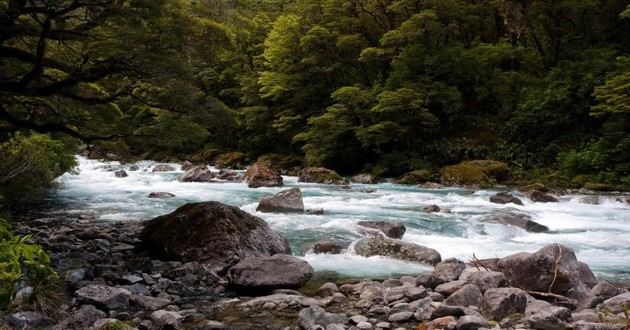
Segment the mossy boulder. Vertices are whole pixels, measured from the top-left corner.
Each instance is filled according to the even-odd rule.
[[[430,181],[433,175],[433,172],[427,169],[419,169],[421,170],[416,170],[406,173],[400,177],[395,180],[395,183],[404,184],[418,184]]]
[[[244,178],[250,188],[267,187],[277,187],[283,185],[283,179],[280,173],[268,166],[261,164],[255,164],[250,166],[246,172]]]
[[[490,160],[474,160],[470,161],[465,161],[458,164],[444,167],[440,170],[441,179],[446,183],[450,184],[471,185],[478,185],[482,187],[487,187],[499,181],[506,180],[509,174],[509,168],[506,163]]]
[[[222,168],[240,169],[244,169],[244,168],[247,163],[247,157],[244,153],[238,152],[228,152],[230,153],[225,153],[218,156],[214,161],[217,167]]]
[[[259,157],[256,162],[258,164],[264,165],[279,171],[283,173],[288,172],[294,172],[303,166],[304,160],[300,156],[294,155],[272,154],[266,154]]]
[[[312,167],[303,169],[299,173],[299,182],[318,183],[340,185],[347,185],[349,184],[348,180],[332,170],[321,167]]]

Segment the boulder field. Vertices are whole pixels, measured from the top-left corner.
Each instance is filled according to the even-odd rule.
[[[151,330],[172,329],[307,329],[311,330],[362,329],[627,329],[630,294],[627,289],[597,280],[586,264],[580,262],[571,248],[560,244],[549,244],[532,253],[520,253],[496,259],[464,261],[452,258],[443,260],[438,252],[430,248],[386,236],[401,236],[405,231],[395,224],[372,223],[365,227],[375,231],[349,247],[346,242],[326,241],[318,242],[314,250],[323,253],[338,253],[350,248],[363,255],[381,255],[420,262],[434,266],[429,272],[377,280],[363,279],[347,279],[337,282],[316,283],[312,266],[301,258],[293,256],[284,237],[270,229],[264,221],[237,208],[216,202],[187,204],[170,213],[145,222],[96,223],[69,217],[43,218],[16,224],[18,234],[28,234],[47,251],[60,275],[61,287],[65,294],[53,313],[45,314],[29,308],[27,303],[18,304],[1,319],[0,328],[15,329],[131,329]],[[24,285],[17,294],[24,296],[31,288]]]

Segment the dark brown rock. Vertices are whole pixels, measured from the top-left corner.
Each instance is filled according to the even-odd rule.
[[[519,205],[523,205],[522,201],[518,198],[513,196],[512,194],[504,192],[500,192],[490,197],[490,202],[500,204],[504,204],[513,203]]]
[[[295,212],[300,213],[304,212],[304,206],[300,189],[298,188],[290,188],[292,189],[285,190],[273,196],[269,197],[264,197],[259,203],[256,210],[260,212]]]
[[[530,193],[529,198],[534,202],[558,202],[557,198],[551,195],[538,190],[535,190]]]
[[[267,187],[277,187],[283,185],[283,179],[280,173],[268,166],[260,164],[254,164],[248,168],[246,172],[244,177],[246,182],[250,188]]]
[[[214,174],[209,170],[207,166],[203,165],[193,167],[188,170],[180,177],[180,181],[185,182],[210,182],[214,178]]]

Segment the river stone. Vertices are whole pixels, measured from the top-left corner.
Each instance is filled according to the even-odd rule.
[[[158,329],[182,329],[181,321],[185,318],[182,315],[175,311],[158,310],[151,313],[151,319]]]
[[[570,310],[564,307],[559,307],[555,306],[540,311],[532,315],[527,317],[524,322],[529,328],[536,329],[545,330],[566,329],[567,327],[565,322],[570,316]]]
[[[363,173],[364,174],[359,174],[352,177],[352,182],[363,184],[376,184],[380,182],[381,181],[379,177],[375,175],[371,174]]]
[[[97,320],[105,317],[106,315],[103,311],[99,310],[92,305],[80,305],[82,306],[69,317],[64,319],[52,328],[54,330],[79,329],[87,329]]]
[[[165,258],[188,262],[193,261],[206,264],[209,271],[220,271],[244,258],[269,256],[276,254],[287,254],[291,252],[287,240],[279,234],[271,230],[265,221],[235,207],[216,202],[204,202],[187,204],[170,213],[145,222],[141,235],[143,247],[152,253]]]
[[[624,308],[630,307],[630,291],[622,294],[615,296],[604,301],[599,307],[600,310],[605,310],[611,313],[615,314],[624,312]]]
[[[437,264],[432,272],[432,275],[439,278],[444,282],[452,281],[458,279],[466,267],[465,263],[455,258],[449,258]]]
[[[566,246],[558,244],[552,244],[544,247],[534,253],[519,253],[502,258],[498,261],[498,266],[505,276],[509,285],[532,291],[547,292],[553,281],[552,292],[578,298],[586,296],[588,292],[588,287],[580,280],[580,266],[572,249]],[[558,262],[556,270],[556,260],[561,256]]]
[[[314,244],[313,252],[319,254],[323,253],[332,254],[340,254],[349,244],[343,242],[337,241],[319,241]]]
[[[593,295],[602,297],[606,299],[613,297],[622,293],[620,289],[606,281],[601,281],[590,290]]]
[[[439,293],[445,296],[448,296],[452,294],[456,291],[468,284],[466,281],[458,280],[454,281],[446,282],[435,287],[434,291]]]
[[[419,245],[394,239],[378,236],[364,238],[358,241],[354,247],[357,254],[365,257],[376,256],[385,256],[397,259],[404,260],[432,265],[435,265],[441,261],[441,256],[436,250]]]
[[[624,325],[622,324],[616,324],[602,323],[592,322],[578,321],[571,324],[571,329],[576,330],[625,330]]]
[[[278,187],[283,185],[283,179],[279,172],[276,171],[270,167],[260,164],[255,164],[250,166],[245,173],[244,178],[249,188],[268,187]]]
[[[506,280],[504,274],[500,272],[492,271],[481,270],[474,273],[467,277],[466,281],[477,286],[481,291],[482,293],[490,289],[495,288],[502,287],[506,286]]]
[[[86,303],[93,304],[101,308],[108,310],[110,310],[127,307],[129,304],[129,299],[132,293],[125,289],[102,285],[92,284],[81,288],[75,292],[75,293],[79,299]]]
[[[171,198],[175,197],[175,195],[171,193],[167,192],[153,192],[148,195],[148,198],[155,198],[164,199]]]
[[[488,321],[481,317],[477,316],[466,315],[459,318],[457,322],[456,328],[459,330],[476,330],[482,328],[488,328],[489,326]]]
[[[388,237],[398,239],[402,238],[406,230],[406,228],[402,222],[398,221],[361,221],[356,224],[362,227],[373,229],[375,229],[383,233]]]
[[[535,190],[530,193],[529,198],[534,202],[558,202],[557,198],[551,195],[538,190]]]
[[[506,212],[501,211],[490,215],[486,220],[488,222],[504,224],[519,227],[529,232],[539,233],[544,232],[548,232],[549,228],[536,222],[531,220],[531,216],[523,213],[513,212]]]
[[[208,168],[208,167],[204,165],[200,165],[192,168],[188,170],[180,176],[179,180],[182,182],[210,182],[215,176]]]
[[[303,169],[299,173],[298,182],[317,183],[329,184],[340,185],[348,185],[348,180],[342,177],[334,171],[321,167],[312,167]]]
[[[431,213],[440,212],[441,209],[440,208],[438,205],[433,204],[431,205],[426,206],[423,208],[423,212],[427,213]]]
[[[174,171],[177,170],[173,167],[167,164],[158,164],[153,167],[152,172],[165,172]]]
[[[160,298],[142,295],[135,294],[131,296],[131,300],[134,304],[143,308],[147,310],[151,310],[151,311],[160,309],[165,307],[171,304],[171,300]]]
[[[115,175],[115,177],[121,178],[128,177],[128,175],[126,171],[122,170],[119,170],[114,173]]]
[[[525,311],[527,304],[527,294],[522,290],[515,288],[498,288],[494,289],[490,289],[485,292],[483,296],[483,309],[488,317],[494,320],[500,320],[509,315],[516,313],[523,314]]]
[[[265,197],[261,199],[257,208],[256,211],[263,212],[295,212],[300,213],[304,212],[304,206],[301,191],[299,188],[292,188],[287,190],[282,191],[275,195],[270,197]]]
[[[395,313],[390,315],[388,319],[389,322],[399,323],[408,321],[409,320],[414,316],[414,313],[409,311],[403,311],[401,312]]]
[[[490,197],[490,202],[500,204],[504,204],[513,203],[519,205],[523,205],[522,201],[518,198],[513,196],[512,194],[504,192],[500,192]]]
[[[342,314],[335,314],[326,312],[322,307],[316,306],[310,306],[310,307],[303,309],[299,312],[298,320],[298,324],[300,328],[306,330],[311,329],[316,326],[326,327],[331,324],[345,324],[348,322],[348,318]]]
[[[229,269],[229,273],[228,277],[230,285],[240,290],[268,291],[275,289],[297,289],[303,286],[312,276],[314,271],[312,267],[304,260],[288,255],[277,254],[269,257],[256,257],[243,259],[237,264]]]
[[[1,323],[7,322],[4,326],[7,324],[15,329],[41,329],[46,328],[50,326],[54,323],[52,319],[40,313],[31,311],[21,311],[5,316],[4,322],[0,322]]]
[[[578,261],[579,273],[580,281],[583,283],[590,289],[594,287],[598,284],[598,282],[594,274],[588,265],[585,263]]]
[[[481,292],[478,287],[472,284],[467,284],[450,295],[444,302],[449,305],[468,306],[479,306],[482,300],[482,296]]]
[[[323,208],[311,208],[306,210],[306,213],[312,215],[323,215],[325,212]]]

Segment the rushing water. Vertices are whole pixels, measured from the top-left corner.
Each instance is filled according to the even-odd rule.
[[[266,220],[272,228],[287,236],[295,253],[302,256],[312,264],[316,271],[332,270],[347,276],[384,276],[390,274],[415,273],[426,270],[426,266],[379,257],[364,258],[349,252],[339,255],[317,255],[309,251],[315,241],[326,239],[356,240],[360,235],[355,224],[362,220],[401,220],[407,228],[403,240],[431,247],[439,251],[443,259],[453,257],[469,261],[474,253],[477,258],[499,257],[522,251],[534,251],[549,243],[561,243],[572,247],[580,260],[588,263],[599,276],[621,280],[630,280],[630,205],[607,198],[599,205],[581,204],[579,195],[563,195],[558,203],[532,203],[525,197],[513,192],[525,202],[523,206],[491,204],[488,199],[495,191],[490,190],[472,191],[461,189],[421,189],[417,187],[387,183],[372,185],[351,184],[352,189],[316,184],[298,183],[296,177],[284,176],[285,187],[251,189],[241,182],[199,183],[184,183],[177,180],[181,172],[176,164],[177,171],[154,173],[150,171],[154,163],[147,161],[138,163],[140,171],[128,171],[129,177],[116,179],[114,173],[98,167],[107,164],[114,164],[79,158],[78,174],[66,174],[59,178],[60,186],[51,197],[61,213],[94,214],[97,219],[107,221],[134,221],[147,219],[170,212],[185,203],[214,200],[239,207]],[[255,209],[260,198],[296,186],[302,190],[305,208],[324,208],[325,215],[258,213]],[[491,215],[515,209],[533,216],[533,220],[550,228],[550,233],[529,233],[519,228],[485,221]],[[173,192],[177,197],[168,200],[147,198],[149,192]],[[431,204],[450,209],[451,213],[424,213],[421,208]],[[373,193],[361,192],[362,187],[376,189]]]

